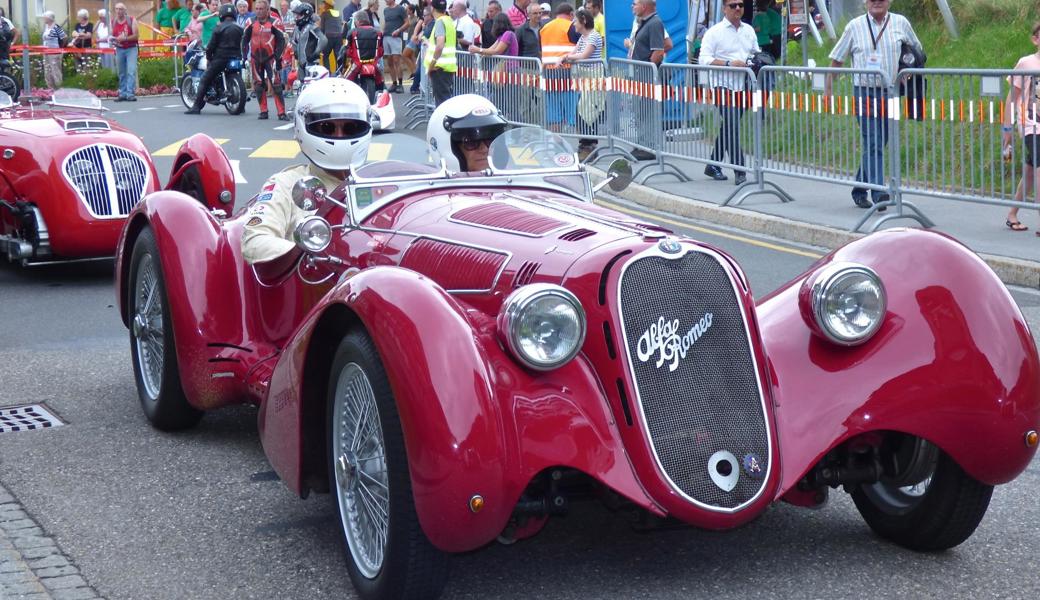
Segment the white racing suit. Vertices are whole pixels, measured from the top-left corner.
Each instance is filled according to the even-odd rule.
[[[249,264],[268,261],[281,257],[294,248],[293,233],[297,224],[308,216],[313,215],[315,211],[305,211],[296,206],[292,199],[292,190],[297,181],[308,176],[318,177],[330,194],[342,181],[333,177],[323,170],[313,165],[297,165],[286,169],[270,177],[265,183],[255,203],[249,208],[242,236],[242,255]]]

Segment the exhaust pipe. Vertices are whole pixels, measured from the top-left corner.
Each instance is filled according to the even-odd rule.
[[[29,243],[23,240],[12,238],[0,239],[6,247],[6,254],[9,261],[14,262],[33,257],[33,246]]]

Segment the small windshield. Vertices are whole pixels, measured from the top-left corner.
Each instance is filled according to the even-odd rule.
[[[6,92],[0,91],[0,109],[4,108],[8,108],[14,105],[14,103],[12,99]]]
[[[440,170],[430,159],[426,144],[412,136],[398,133],[372,135],[367,153],[354,155],[352,169],[356,177],[366,179],[436,173]]]
[[[51,103],[54,106],[78,108],[93,110],[102,110],[102,103],[94,94],[86,90],[71,88],[63,88],[53,92]]]
[[[506,131],[492,142],[489,152],[489,162],[493,172],[556,169],[572,171],[578,167],[578,161],[574,149],[561,136],[537,127],[520,127]]]

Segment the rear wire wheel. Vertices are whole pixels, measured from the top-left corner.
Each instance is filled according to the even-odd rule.
[[[387,376],[372,340],[363,331],[353,331],[342,340],[335,354],[328,387],[328,462],[330,486],[337,508],[350,576],[361,598],[366,600],[436,598],[446,582],[449,558],[430,543],[421,529],[415,509],[404,439],[396,404]]]
[[[20,92],[20,87],[17,80],[7,73],[0,73],[0,92],[6,93],[13,101],[17,102]]]
[[[143,412],[155,428],[168,431],[190,428],[198,423],[204,414],[188,403],[181,386],[169,307],[157,244],[152,229],[146,226],[135,242],[131,259],[129,295],[127,304],[130,321],[130,341],[135,380]]]
[[[866,522],[878,535],[906,548],[918,551],[942,551],[959,545],[971,536],[980,523],[988,507],[994,487],[976,480],[963,471],[959,465],[945,453],[938,451],[934,466],[920,481],[912,482],[883,480],[876,483],[859,485],[851,493],[854,503]]]

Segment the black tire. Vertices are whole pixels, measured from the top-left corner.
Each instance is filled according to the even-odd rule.
[[[956,546],[968,539],[979,525],[988,507],[993,488],[970,477],[945,453],[940,453],[933,472],[922,494],[915,495],[910,488],[882,482],[859,486],[851,493],[855,505],[869,526],[880,536],[909,549],[926,552],[942,551]]]
[[[128,293],[128,310],[130,317],[130,341],[135,380],[142,409],[153,426],[161,430],[170,431],[190,428],[198,423],[204,414],[188,403],[181,386],[171,319],[157,243],[151,229],[147,226],[140,234],[134,245],[130,266],[130,283]],[[160,303],[156,311],[155,303]]]
[[[190,73],[186,73],[181,80],[180,89],[180,95],[182,102],[186,108],[191,109],[194,105],[197,94],[197,85],[195,80]]]
[[[415,510],[404,440],[395,400],[379,356],[371,339],[363,331],[353,331],[342,340],[336,352],[330,374],[327,403],[328,425],[327,431],[330,486],[334,499],[350,577],[361,598],[371,600],[437,598],[447,580],[449,556],[433,547],[422,530]],[[363,502],[366,498],[355,482],[385,480],[385,496],[378,498],[388,504],[384,542],[373,546],[380,552],[379,564],[363,565],[365,552],[352,547],[365,521],[376,522],[358,507],[354,494]],[[345,421],[357,413],[356,424],[367,414],[378,414],[378,421],[363,430],[344,425],[337,437],[336,423]],[[376,409],[373,413],[362,411],[351,413],[344,407],[359,399],[369,407],[373,401]],[[381,466],[362,455],[374,448],[381,449],[385,461]],[[352,502],[358,519],[350,522],[357,525],[353,540],[346,529]],[[354,463],[342,478],[338,475],[337,462],[346,461],[349,453]],[[378,445],[358,442],[369,429],[380,437]],[[381,494],[379,487],[373,484],[371,489]],[[346,435],[359,430],[359,435]],[[366,485],[370,499],[372,493]]]
[[[225,96],[225,107],[229,114],[236,115],[244,112],[247,101],[247,92],[241,74],[237,73],[225,73],[227,89],[224,90]]]
[[[17,80],[8,74],[2,73],[0,76],[0,92],[6,93],[13,101],[17,102],[20,92],[20,87]]]
[[[181,176],[176,186],[176,190],[192,197],[208,209],[209,205],[207,203],[200,173],[197,166],[189,166]]]
[[[360,77],[361,86],[369,100],[369,104],[371,105],[375,104],[376,83],[373,77]]]

